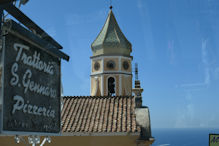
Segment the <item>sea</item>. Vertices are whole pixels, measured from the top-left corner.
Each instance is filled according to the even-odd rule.
[[[209,146],[209,134],[219,134],[219,129],[209,128],[172,128],[174,129],[166,128],[152,128],[152,135],[155,139],[155,142],[151,145],[154,146]],[[219,146],[219,142],[218,145]]]

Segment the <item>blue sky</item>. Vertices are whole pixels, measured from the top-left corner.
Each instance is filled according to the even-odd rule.
[[[139,78],[144,89],[143,96],[143,104],[149,106],[150,110],[152,128],[190,128],[194,127],[199,128],[219,128],[219,59],[219,1],[215,0],[139,0],[132,1],[121,0],[112,0],[113,7],[113,11],[121,29],[127,38],[132,43],[133,49],[132,56],[134,57],[133,64],[137,61],[139,68]],[[64,90],[64,95],[89,95],[90,91],[90,57],[92,54],[90,46],[100,31],[106,19],[109,9],[110,0],[75,1],[69,0],[63,1],[41,0],[30,0],[26,5],[21,7],[22,11],[59,42],[64,47],[63,51],[70,56],[70,62],[62,61],[62,79]]]

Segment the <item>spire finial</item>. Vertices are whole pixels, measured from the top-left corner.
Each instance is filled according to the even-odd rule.
[[[135,80],[138,80],[138,63],[135,63]]]
[[[110,8],[109,6],[110,10],[112,10],[113,6],[112,5],[112,0],[110,0]]]

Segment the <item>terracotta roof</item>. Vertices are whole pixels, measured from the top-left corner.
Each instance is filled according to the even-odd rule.
[[[74,97],[71,96],[67,97],[63,97],[63,103],[64,103],[61,116],[62,116],[62,132],[119,132],[126,132],[130,133],[135,132],[140,132],[140,127],[136,125],[135,104],[134,97],[124,97],[118,96],[110,97],[80,96],[76,96]]]

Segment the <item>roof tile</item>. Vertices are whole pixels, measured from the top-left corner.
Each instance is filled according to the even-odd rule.
[[[62,131],[65,132],[140,132],[140,127],[136,125],[135,106],[134,97],[124,97],[120,96],[108,97],[109,96],[104,97],[88,96],[72,96],[68,97],[63,97],[63,107],[61,115],[62,115]]]

